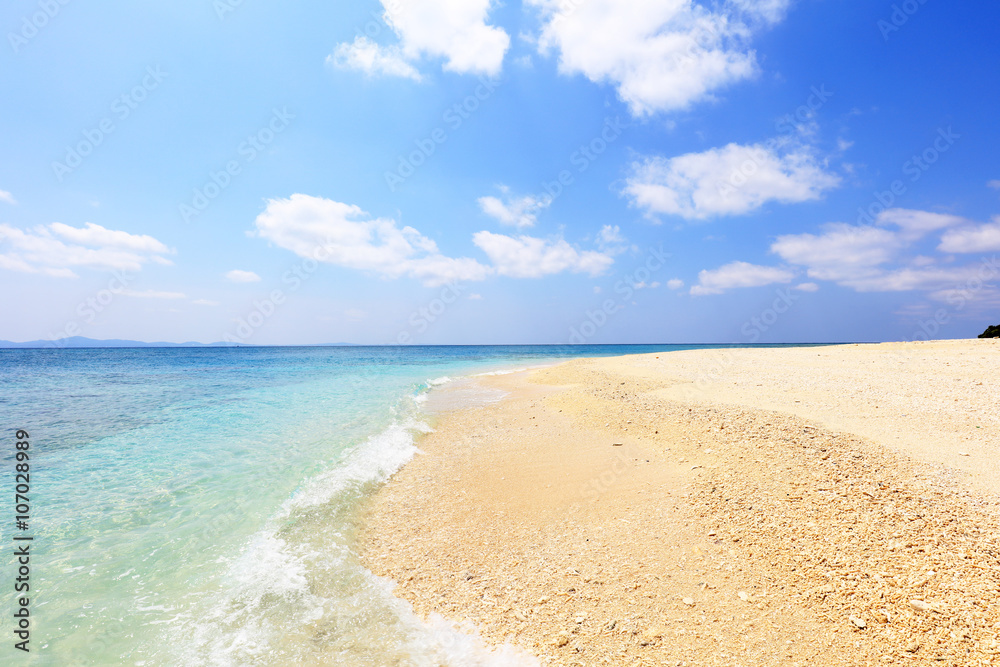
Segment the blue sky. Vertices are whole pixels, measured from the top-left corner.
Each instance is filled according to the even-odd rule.
[[[989,3],[738,0],[701,4],[682,0],[395,0],[281,5],[247,0],[94,3],[16,0],[0,10],[5,42],[0,51],[0,297],[0,339],[25,340],[66,336],[266,344],[352,343],[803,342],[972,337],[1000,319],[1000,190],[996,26],[1000,9]]]

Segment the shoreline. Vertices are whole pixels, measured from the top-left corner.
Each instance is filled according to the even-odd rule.
[[[955,364],[944,375],[967,379],[982,353],[995,359],[1000,346],[982,341],[809,348],[731,349],[726,372],[699,386],[697,371],[718,363],[707,350],[576,360],[534,371],[476,379],[484,388],[509,394],[497,403],[448,412],[418,445],[423,452],[396,474],[371,502],[361,537],[362,560],[374,573],[393,579],[420,616],[436,613],[456,622],[471,621],[491,644],[513,643],[536,655],[542,664],[856,665],[902,661],[917,664],[989,664],[1000,656],[997,494],[967,467],[944,465],[954,452],[929,451],[904,428],[894,440],[882,437],[892,409],[911,409],[884,387],[919,378],[942,400],[967,389],[942,384],[942,369],[927,368],[929,363]],[[979,400],[994,404],[998,385],[987,374],[959,407],[923,420],[924,437],[956,436],[969,419],[987,426],[986,438],[957,440],[973,463],[990,455],[989,439],[996,433],[978,412]],[[883,413],[856,412],[851,430],[838,430],[828,417],[838,406],[870,400],[865,391],[876,392]],[[782,388],[808,383],[807,398],[776,407]],[[858,396],[843,393],[841,374],[862,390]],[[856,367],[861,360],[879,367],[870,378]],[[833,357],[814,361],[795,358],[803,354]],[[896,391],[913,403],[923,394]],[[804,372],[820,364],[823,378]]]

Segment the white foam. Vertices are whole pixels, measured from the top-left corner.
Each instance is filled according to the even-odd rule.
[[[452,381],[451,377],[445,376],[434,379],[428,380],[427,384],[432,387],[441,385],[446,384]]]
[[[548,363],[510,369],[502,369],[478,373],[470,376],[470,377],[491,376],[499,376],[523,372],[545,368],[549,368],[557,364],[557,362]]]
[[[288,544],[283,529],[318,507],[336,500],[338,494],[357,491],[363,484],[384,482],[418,452],[413,435],[432,430],[425,424],[408,416],[358,445],[337,466],[306,481],[247,543],[237,557],[230,559],[218,593],[206,595],[207,609],[185,611],[174,618],[172,643],[181,654],[204,656],[201,663],[226,667],[249,664],[270,664],[269,656],[298,654],[307,657],[317,646],[313,641],[290,647],[286,637],[306,629],[357,617],[360,622],[352,622],[344,645],[361,646],[380,655],[383,650],[396,656],[401,650],[413,667],[537,667],[535,658],[509,645],[491,650],[472,625],[459,626],[435,616],[425,624],[417,617],[408,603],[391,595],[394,585],[358,565],[337,526],[328,524],[329,531],[314,542]],[[354,582],[345,589],[326,588],[316,582],[331,573]],[[364,619],[388,614],[390,625],[381,620],[370,626]],[[335,635],[328,638],[330,650],[337,651]],[[331,591],[320,596],[318,590]]]
[[[488,647],[473,624],[466,622],[460,626],[436,614],[432,614],[425,625],[441,649],[442,656],[448,664],[457,667],[536,667],[540,664],[535,657],[519,648],[506,643],[495,649]]]
[[[383,483],[413,457],[417,450],[413,436],[414,432],[431,432],[430,426],[409,417],[404,423],[395,423],[379,434],[371,436],[367,441],[357,448],[338,466],[307,481],[300,490],[284,502],[278,517],[283,518],[296,509],[325,504],[350,487],[370,482]]]

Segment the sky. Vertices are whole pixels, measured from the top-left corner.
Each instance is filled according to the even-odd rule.
[[[404,0],[280,3],[245,0],[116,1],[14,0],[0,8],[0,309],[0,339],[19,341],[67,337],[274,344],[770,343],[875,341],[973,337],[1000,320],[1000,186],[996,25],[1000,24],[1000,5],[984,2],[844,0]]]

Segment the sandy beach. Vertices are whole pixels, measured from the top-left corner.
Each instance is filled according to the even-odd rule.
[[[363,562],[375,573],[397,581],[396,593],[423,615],[437,613],[456,622],[471,621],[492,644],[508,642],[535,654],[542,665],[1000,665],[1000,389],[1000,339],[789,348],[702,350],[572,361],[540,370],[478,379],[479,391],[506,395],[497,403],[445,412],[420,444],[421,452],[371,502],[363,532]]]

